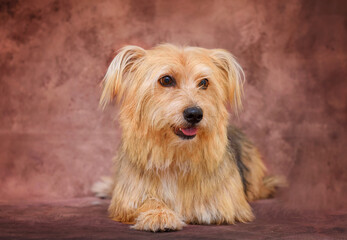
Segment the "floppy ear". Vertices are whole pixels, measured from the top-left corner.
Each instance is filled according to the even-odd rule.
[[[212,52],[212,56],[216,65],[222,70],[225,77],[226,82],[224,82],[227,95],[230,102],[233,106],[236,113],[242,108],[243,85],[245,77],[244,73],[241,67],[232,54],[225,50],[221,49],[213,49]]]
[[[127,46],[119,50],[116,56],[112,61],[102,82],[102,93],[99,104],[104,109],[106,105],[111,102],[116,95],[118,102],[122,97],[126,88],[126,84],[124,81],[126,78],[128,73],[132,72],[136,66],[136,62],[137,64],[145,54],[145,50],[139,47],[135,46]]]

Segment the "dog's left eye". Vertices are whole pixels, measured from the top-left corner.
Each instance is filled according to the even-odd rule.
[[[209,84],[209,81],[206,79],[204,79],[200,81],[198,85],[198,87],[205,90],[205,88],[206,90]]]
[[[159,79],[159,82],[162,86],[167,87],[175,86],[176,84],[175,79],[172,77],[167,75]]]

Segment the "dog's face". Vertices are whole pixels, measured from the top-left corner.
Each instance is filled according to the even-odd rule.
[[[190,144],[199,144],[210,136],[225,134],[228,118],[227,105],[231,102],[236,109],[241,104],[242,84],[242,70],[230,53],[220,49],[212,50],[194,47],[181,48],[168,44],[148,50],[133,46],[124,47],[113,60],[104,79],[102,96],[100,101],[101,105],[107,105],[116,95],[121,104],[120,120],[123,131],[123,135],[127,133],[127,128],[132,130],[128,133],[159,143],[165,143],[167,147],[180,146]]]

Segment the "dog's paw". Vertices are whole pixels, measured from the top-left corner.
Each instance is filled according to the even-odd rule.
[[[106,198],[110,198],[111,196],[112,191],[113,181],[111,177],[102,177],[99,182],[94,183],[91,189],[91,190],[95,195],[95,196],[103,199]]]
[[[167,209],[155,209],[153,210],[149,210],[145,212],[140,213],[140,214],[136,220],[136,224],[131,228],[138,230],[142,230],[155,232],[164,231],[170,231],[181,230],[185,223],[178,217],[176,213],[171,210]]]

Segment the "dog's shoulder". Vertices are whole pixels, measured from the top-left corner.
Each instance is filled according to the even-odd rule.
[[[227,130],[227,134],[228,138],[229,146],[234,153],[235,155],[240,154],[241,154],[242,148],[248,148],[253,147],[253,145],[243,132],[239,128],[235,127],[237,126],[229,125]],[[237,157],[239,156],[234,156]]]

